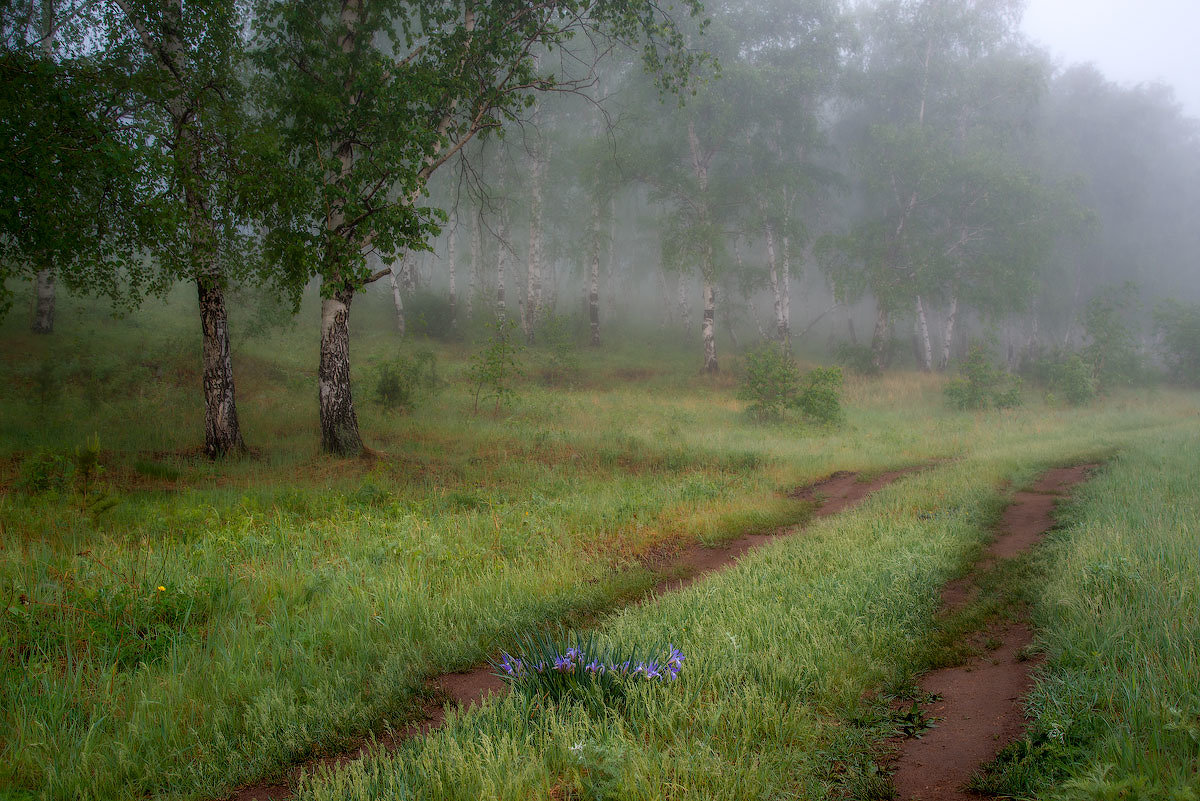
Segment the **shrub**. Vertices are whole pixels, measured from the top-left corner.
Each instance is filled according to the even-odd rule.
[[[968,357],[961,368],[961,375],[947,383],[944,391],[949,405],[960,410],[975,410],[995,408],[1012,408],[1021,404],[1020,379],[1010,375],[993,364],[986,349],[979,345],[973,345],[969,351]]]
[[[840,367],[816,367],[803,378],[803,388],[794,404],[808,420],[819,424],[830,425],[841,422],[843,418],[840,395],[843,382],[843,374]]]
[[[1141,371],[1141,363],[1134,332],[1126,320],[1135,306],[1136,289],[1132,284],[1105,289],[1089,301],[1082,315],[1082,323],[1089,341],[1080,354],[1090,364],[1099,391],[1107,391],[1113,387],[1134,382]]]
[[[801,390],[800,371],[792,359],[782,353],[777,344],[765,343],[746,354],[746,373],[738,393],[738,398],[751,402],[747,412],[759,420],[779,420],[785,408],[795,404]]]
[[[435,390],[439,383],[436,366],[436,356],[430,351],[424,350],[417,353],[411,358],[400,356],[378,364],[375,369],[374,388],[374,400],[388,412],[401,411],[408,412],[416,407],[421,393]]]
[[[566,317],[548,311],[535,328],[534,339],[544,345],[549,351],[546,365],[542,372],[543,380],[550,385],[569,385],[576,381],[580,372],[580,366],[575,335],[570,322]]]
[[[1159,304],[1154,313],[1155,332],[1159,340],[1159,349],[1172,379],[1188,384],[1200,383],[1200,304],[1188,306],[1171,299]]]
[[[413,293],[406,301],[406,319],[409,332],[444,342],[455,340],[459,337],[451,311],[449,298],[440,293],[422,290]]]
[[[22,460],[16,486],[30,494],[39,494],[53,490],[60,491],[68,490],[74,484],[75,462],[67,454],[51,451],[40,451]]]
[[[493,414],[498,414],[501,406],[509,404],[515,397],[515,381],[521,374],[519,359],[522,348],[515,341],[516,324],[510,319],[503,319],[494,324],[489,341],[472,359],[469,375],[473,388],[475,413],[478,414],[480,401],[490,399],[495,401]]]
[[[834,353],[835,359],[840,365],[861,375],[874,376],[881,372],[874,362],[874,355],[870,347],[866,345],[845,343],[841,343],[836,346]]]

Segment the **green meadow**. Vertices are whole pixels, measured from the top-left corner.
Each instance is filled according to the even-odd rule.
[[[1078,491],[1048,542],[998,577],[996,591],[967,612],[981,619],[1009,602],[1027,605],[1039,627],[1038,686],[1029,701],[1030,731],[978,780],[982,789],[1019,798],[1197,798],[1200,780],[1200,418],[1200,395],[1151,386],[1120,391],[1079,409],[1057,405],[1027,386],[1022,408],[981,413],[948,410],[939,376],[900,372],[846,378],[842,426],[754,422],[737,396],[739,357],[724,352],[722,374],[702,377],[693,352],[633,332],[602,350],[550,348],[527,348],[512,404],[475,414],[468,373],[477,344],[398,340],[386,323],[386,305],[368,296],[355,305],[354,382],[369,457],[343,460],[318,455],[315,314],[238,341],[233,357],[249,457],[215,464],[200,456],[199,339],[183,295],[115,322],[67,300],[54,338],[33,338],[12,315],[4,324],[0,374],[0,797],[19,799],[216,799],[248,781],[285,775],[288,765],[414,720],[433,675],[481,664],[532,631],[587,630],[615,648],[678,646],[687,656],[678,681],[637,687],[620,708],[605,710],[514,695],[463,714],[394,752],[301,781],[300,799],[889,798],[887,779],[876,766],[883,742],[901,726],[887,701],[910,690],[919,671],[950,658],[937,590],[976,560],[1008,495],[1053,465],[1104,462],[1093,481]],[[870,474],[911,465],[930,465],[875,494],[858,508],[816,522],[683,591],[647,601],[655,553],[806,523],[812,506],[786,493],[842,469]],[[405,413],[373,401],[382,363],[431,352],[438,377]]]

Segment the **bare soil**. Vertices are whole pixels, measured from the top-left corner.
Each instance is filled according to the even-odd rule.
[[[342,753],[310,759],[289,767],[284,778],[260,781],[237,789],[225,797],[228,801],[277,801],[293,797],[293,786],[301,775],[342,766],[374,754],[395,751],[408,739],[442,727],[447,706],[469,709],[505,692],[506,684],[494,673],[491,665],[481,665],[467,671],[443,674],[430,680],[427,685],[432,699],[424,704],[421,719],[403,729],[385,732],[369,739],[365,738]],[[695,543],[671,555],[659,555],[653,569],[663,577],[654,587],[651,597],[682,589],[708,575],[730,567],[748,552],[777,538],[798,533],[803,526],[785,528],[768,534],[746,534],[712,549]],[[871,494],[908,474],[922,470],[924,465],[882,473],[862,481],[858,473],[838,472],[821,481],[789,493],[789,497],[815,502],[814,518],[827,517],[855,506]]]
[[[994,648],[960,666],[930,672],[921,679],[920,690],[939,700],[923,705],[924,715],[935,723],[935,728],[926,730],[921,737],[896,740],[893,782],[899,801],[978,801],[980,797],[964,789],[969,779],[983,765],[994,759],[1002,748],[1019,737],[1024,730],[1023,699],[1032,687],[1031,669],[1036,662],[1025,659],[1023,651],[1033,640],[1033,630],[1025,619],[1000,621],[969,638],[974,646],[986,640]],[[977,593],[976,572],[1004,559],[1014,558],[1037,544],[1054,525],[1054,506],[1073,486],[1085,480],[1094,464],[1049,470],[1030,490],[1016,493],[1003,514],[997,534],[973,574],[945,585],[941,596],[950,612],[966,604]]]

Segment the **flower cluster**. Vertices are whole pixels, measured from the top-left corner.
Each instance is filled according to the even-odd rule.
[[[498,666],[506,676],[515,679],[534,674],[545,674],[549,672],[596,677],[606,675],[629,677],[640,677],[646,680],[675,680],[682,668],[684,653],[669,645],[669,653],[667,659],[661,662],[656,659],[641,661],[606,662],[598,658],[590,658],[582,648],[571,647],[551,659],[525,660],[503,653]]]

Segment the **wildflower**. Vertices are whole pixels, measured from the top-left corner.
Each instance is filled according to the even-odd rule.
[[[561,672],[570,672],[574,670],[575,665],[568,656],[559,656],[555,658],[554,665],[554,669]]]
[[[658,662],[653,660],[648,663],[644,663],[640,665],[642,673],[647,680],[661,679],[663,676],[659,668]]]
[[[519,675],[522,669],[522,665],[519,659],[515,659],[506,652],[502,654],[502,659],[500,665],[501,669],[509,676],[515,676]]]
[[[164,592],[166,591],[166,587],[161,585],[157,587],[157,591],[160,592]]]
[[[600,675],[604,673],[607,666],[597,659],[593,659],[593,661],[586,665],[585,670],[592,675]]]
[[[563,655],[565,658],[573,662],[576,661],[582,661],[583,656],[582,652],[577,648],[573,647],[566,650]]]

